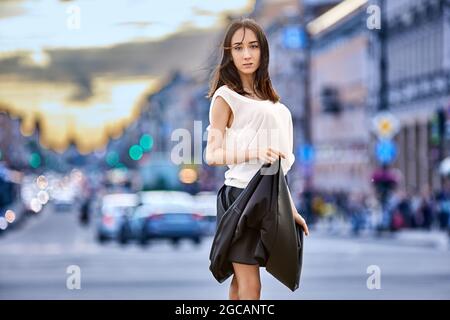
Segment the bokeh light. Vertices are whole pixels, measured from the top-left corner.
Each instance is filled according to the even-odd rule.
[[[143,155],[143,150],[141,146],[139,145],[134,145],[130,147],[129,151],[129,155],[131,159],[136,161],[141,159]]]
[[[37,185],[39,188],[39,189],[43,190],[47,188],[48,186],[48,182],[47,178],[43,175],[40,175],[36,180]]]
[[[8,224],[5,218],[4,217],[0,217],[0,230],[4,230],[6,229]]]
[[[42,190],[37,194],[37,198],[42,205],[44,205],[48,202],[50,197],[49,196],[48,192],[44,190]]]
[[[141,137],[140,141],[140,145],[145,152],[149,151],[152,149],[153,145],[153,138],[151,135],[147,134],[143,134]]]
[[[16,219],[16,215],[14,211],[12,210],[7,210],[5,214],[5,218],[8,223],[13,223],[15,220]]]
[[[185,168],[181,170],[179,174],[179,178],[181,182],[186,183],[188,184],[193,183],[197,180],[197,173],[194,169],[190,168]]]
[[[36,153],[32,153],[29,162],[30,166],[35,169],[39,167],[40,167],[41,163],[41,159],[40,155]]]
[[[31,210],[35,212],[36,213],[40,212],[42,209],[42,205],[37,198],[33,198],[30,203],[30,206]]]

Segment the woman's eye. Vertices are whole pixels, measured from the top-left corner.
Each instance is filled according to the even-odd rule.
[[[258,45],[252,45],[252,48],[258,48]]]
[[[239,51],[239,50],[243,48],[239,47],[234,47],[234,49]]]

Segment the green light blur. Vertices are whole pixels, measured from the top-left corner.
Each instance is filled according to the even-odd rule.
[[[143,155],[143,150],[141,146],[139,145],[134,145],[130,147],[129,151],[129,155],[131,159],[136,161],[141,159]]]
[[[150,151],[152,149],[153,145],[153,137],[148,134],[145,134],[141,136],[140,142],[140,146],[143,148],[144,152]]]
[[[41,158],[39,154],[37,153],[32,153],[30,159],[29,163],[31,167],[35,168],[34,169],[38,168],[41,164]]]
[[[106,157],[106,161],[109,166],[116,166],[119,162],[119,156],[117,152],[113,151],[112,151],[108,153]]]

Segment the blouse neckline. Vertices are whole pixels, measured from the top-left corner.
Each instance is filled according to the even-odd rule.
[[[263,103],[268,103],[266,102],[274,103],[270,100],[260,100],[252,99],[240,94],[235,91],[231,89],[226,85],[224,85],[225,88],[233,94],[238,97],[245,100],[252,102]]]

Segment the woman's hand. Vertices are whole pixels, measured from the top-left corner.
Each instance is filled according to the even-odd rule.
[[[310,235],[309,234],[309,232],[308,227],[304,218],[298,213],[296,209],[293,209],[293,213],[295,222],[300,225],[303,229],[303,232],[304,230],[306,236]]]
[[[250,149],[248,150],[249,154],[248,158],[251,159],[255,159],[260,160],[264,162],[272,164],[273,163],[280,157],[286,159],[286,155],[283,153],[270,147],[266,148],[260,149]]]

